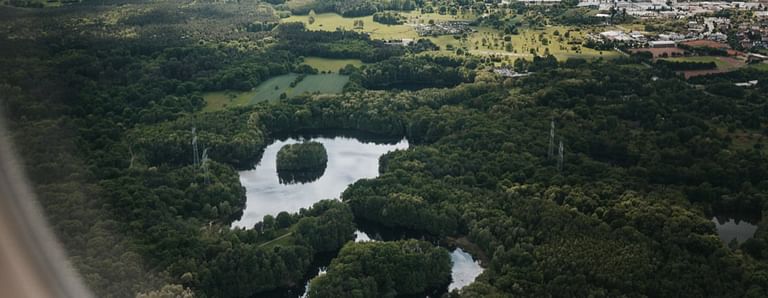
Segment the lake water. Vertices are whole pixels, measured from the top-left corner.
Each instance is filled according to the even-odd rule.
[[[323,199],[338,198],[349,185],[360,179],[378,177],[379,157],[388,152],[399,149],[408,149],[409,143],[404,139],[398,142],[380,143],[363,141],[360,139],[348,137],[301,137],[277,140],[265,148],[261,160],[254,169],[239,172],[242,185],[246,188],[247,203],[241,220],[232,224],[238,227],[251,227],[266,215],[276,215],[283,211],[292,213],[311,206],[316,202]],[[321,143],[325,146],[328,156],[327,166],[317,179],[308,179],[306,183],[286,183],[285,179],[280,179],[277,172],[276,163],[277,152],[285,145],[303,142],[312,141]],[[478,262],[460,248],[455,248],[451,252],[453,282],[449,285],[448,290],[458,289],[469,284],[483,271]],[[323,274],[333,256],[329,255],[317,258],[305,285],[290,289],[279,289],[270,293],[264,293],[263,297],[303,297],[306,293],[311,277]],[[404,239],[412,238],[423,239],[424,235],[393,229],[377,229],[363,225],[370,229],[371,236],[367,233],[359,230],[355,232],[355,242]]]
[[[451,259],[453,264],[452,271],[452,281],[448,289],[450,291],[463,288],[473,282],[477,276],[481,274],[483,270],[478,261],[473,259],[471,255],[460,248],[457,248],[451,252]]]
[[[736,219],[729,217],[712,217],[712,221],[716,226],[717,233],[721,240],[727,245],[734,239],[740,244],[753,237],[753,236],[757,229],[758,226],[745,220]]]
[[[239,172],[241,184],[246,188],[247,203],[241,220],[233,223],[234,226],[250,228],[256,223],[261,221],[265,215],[276,215],[284,210],[290,213],[298,212],[302,208],[306,208],[323,199],[338,198],[349,185],[360,179],[378,177],[379,157],[390,151],[409,148],[408,141],[404,139],[396,143],[387,144],[383,143],[363,142],[356,138],[344,137],[314,137],[310,138],[290,138],[282,140],[278,140],[266,147],[260,162],[254,169]],[[285,145],[299,143],[305,140],[319,142],[325,146],[328,156],[328,161],[326,169],[318,179],[307,183],[282,184],[277,174],[276,163],[277,152]]]

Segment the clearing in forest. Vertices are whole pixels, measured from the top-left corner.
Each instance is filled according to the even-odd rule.
[[[334,74],[328,74],[306,75],[303,79],[298,80],[300,75],[292,73],[271,78],[250,91],[228,91],[210,92],[203,95],[206,102],[206,106],[203,111],[212,111],[235,106],[240,106],[252,104],[263,101],[275,101],[280,99],[283,93],[286,98],[300,95],[304,93],[326,93],[330,94],[341,93],[344,87],[349,80],[349,76]],[[295,82],[294,87],[290,85]]]

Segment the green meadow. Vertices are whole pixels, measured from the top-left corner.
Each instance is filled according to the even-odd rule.
[[[234,91],[225,91],[211,92],[203,94],[206,104],[204,111],[212,111],[222,109],[229,107],[240,106],[252,104],[262,101],[278,101],[283,93],[288,97],[298,96],[304,93],[326,93],[328,94],[341,93],[344,87],[349,80],[348,76],[333,74],[328,74],[308,75],[293,87],[289,86],[300,76],[297,74],[287,74],[271,78],[262,83],[252,90],[244,92]]]
[[[317,69],[322,72],[336,73],[342,68],[350,64],[357,67],[364,65],[362,61],[358,59],[335,59],[316,57],[305,57],[303,63]]]
[[[578,52],[567,42],[576,41],[583,41],[589,29],[583,28],[577,31],[575,27],[561,26],[548,26],[544,28],[521,28],[518,35],[508,35],[509,40],[505,40],[505,34],[499,30],[487,27],[472,27],[475,31],[465,36],[457,36],[447,35],[426,37],[440,47],[440,54],[454,54],[459,48],[472,54],[479,55],[493,55],[506,57],[507,61],[512,62],[518,58],[532,59],[533,55],[532,51],[541,56],[548,52],[560,60],[564,60],[574,57],[593,59],[618,57],[619,53],[612,51],[599,51],[579,46]],[[469,21],[474,20],[476,16],[470,14],[453,16],[433,13],[423,14],[415,12],[400,12],[407,20],[405,24],[397,25],[387,25],[373,22],[372,16],[347,18],[335,13],[328,13],[316,14],[314,23],[308,24],[309,17],[305,15],[296,15],[283,19],[282,22],[304,22],[309,30],[334,31],[340,29],[369,33],[372,38],[384,40],[415,39],[421,38],[414,29],[417,24],[427,24],[430,20],[437,21]],[[363,20],[363,28],[354,28],[355,20]],[[336,65],[324,68],[325,70],[337,71]],[[324,61],[311,61],[312,64],[323,65]],[[612,28],[598,28],[606,31]],[[563,36],[569,31],[569,37]]]

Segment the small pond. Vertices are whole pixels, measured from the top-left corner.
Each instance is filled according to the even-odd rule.
[[[234,226],[250,228],[256,223],[261,221],[265,215],[276,215],[284,210],[290,213],[298,212],[302,208],[306,208],[323,199],[338,198],[349,185],[360,179],[367,178],[373,178],[378,175],[379,159],[385,153],[399,149],[406,149],[409,145],[408,141],[404,139],[397,142],[369,142],[357,138],[345,137],[309,137],[305,138],[290,138],[278,140],[266,147],[260,162],[254,169],[239,172],[241,184],[246,188],[247,203],[241,220],[233,223]],[[279,149],[288,144],[298,143],[303,141],[315,141],[321,143],[325,146],[328,156],[327,167],[320,177],[313,181],[302,183],[285,184],[278,176],[276,166],[276,156]]]
[[[723,242],[727,245],[734,239],[740,244],[753,237],[757,229],[757,220],[750,220],[725,216],[720,216],[716,217],[712,217],[711,221],[715,224],[718,235]]]

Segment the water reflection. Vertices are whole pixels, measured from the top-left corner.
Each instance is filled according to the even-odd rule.
[[[478,261],[474,260],[470,254],[465,252],[460,247],[451,252],[451,259],[453,264],[452,271],[452,281],[448,288],[448,292],[456,289],[460,289],[472,283],[479,274],[483,272],[483,270]]]
[[[239,227],[251,227],[257,222],[261,221],[265,215],[277,215],[280,211],[297,212],[302,208],[307,208],[319,200],[339,197],[342,192],[352,183],[359,179],[376,177],[378,173],[379,157],[387,152],[399,149],[406,149],[409,145],[405,139],[393,144],[365,143],[356,138],[342,137],[317,137],[313,138],[290,138],[283,140],[278,140],[266,147],[259,164],[254,169],[239,172],[241,184],[246,188],[247,203],[241,220],[232,224]],[[299,143],[303,141],[315,141],[323,144],[328,154],[328,160],[327,167],[318,179],[304,183],[284,184],[280,182],[281,178],[276,173],[276,154],[285,145]]]
[[[301,184],[310,183],[315,181],[322,177],[325,172],[325,167],[315,170],[292,171],[288,170],[277,170],[277,174],[278,178],[280,184]]]
[[[740,244],[753,237],[753,236],[757,229],[757,225],[746,220],[738,219],[730,217],[721,216],[719,217],[712,217],[712,222],[715,223],[718,235],[725,244],[728,244],[735,239],[738,244]]]

